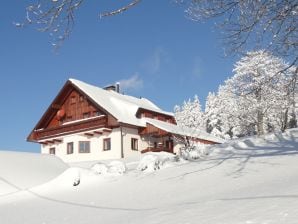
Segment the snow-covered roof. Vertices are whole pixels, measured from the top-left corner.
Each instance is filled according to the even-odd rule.
[[[145,98],[138,98],[131,96],[121,94],[114,91],[108,91],[103,89],[86,83],[78,80],[73,79],[69,79],[70,82],[86,94],[99,105],[102,107],[118,120],[118,122],[139,126],[145,127],[147,125],[142,120],[136,117],[137,111],[141,108],[159,113],[168,115],[173,117],[173,114],[162,110],[152,102]]]
[[[78,80],[73,79],[69,79],[70,82],[86,94],[99,105],[102,107],[118,120],[118,122],[144,127],[146,127],[147,123],[154,125],[156,127],[166,131],[173,134],[184,135],[203,139],[219,143],[222,143],[223,141],[209,134],[202,130],[186,128],[183,128],[171,123],[149,118],[137,118],[136,115],[137,112],[140,108],[171,116],[173,116],[173,113],[167,112],[162,110],[152,102],[145,98],[138,98],[131,96],[121,94],[114,91],[108,91],[103,89],[86,83]]]
[[[214,142],[219,143],[223,143],[223,140],[212,135],[204,131],[199,129],[195,129],[183,127],[170,123],[162,121],[149,118],[142,118],[143,121],[152,125],[158,128],[168,132],[174,134],[191,137],[198,138]]]

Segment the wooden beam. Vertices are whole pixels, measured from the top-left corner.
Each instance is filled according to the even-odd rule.
[[[56,104],[54,103],[50,106],[54,109],[60,109],[61,107],[61,105],[60,104]]]
[[[95,131],[92,133],[97,134],[99,134],[100,135],[104,133],[101,131]]]
[[[61,143],[63,141],[60,139],[53,139],[54,143],[55,142]]]
[[[90,136],[94,136],[94,134],[92,133],[84,133],[84,135],[92,137]]]

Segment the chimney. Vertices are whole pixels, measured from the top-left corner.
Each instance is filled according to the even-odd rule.
[[[116,91],[116,89],[115,85],[107,85],[109,86],[105,86],[104,89],[108,91]]]
[[[115,87],[116,87],[115,90],[117,93],[120,93],[120,83],[118,82],[116,82]]]
[[[107,90],[108,91],[114,91],[118,93],[120,93],[120,83],[118,82],[113,85],[109,85],[104,87],[103,89]]]

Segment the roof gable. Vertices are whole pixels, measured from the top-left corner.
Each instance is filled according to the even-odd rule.
[[[118,122],[144,127],[146,126],[146,123],[142,120],[136,117],[137,111],[141,108],[151,111],[170,116],[173,116],[173,114],[162,110],[149,100],[145,98],[138,98],[131,96],[121,94],[114,91],[108,91],[92,85],[83,82],[78,80],[73,79],[69,79],[70,82],[87,95],[95,102],[106,110],[118,120]]]
[[[32,135],[34,130],[53,128],[63,125],[67,122],[71,122],[77,120],[84,119],[84,116],[92,117],[97,116],[104,114],[106,115],[109,113],[94,102],[83,92],[75,86],[69,81],[67,81],[58,94],[49,106],[30,134],[27,139],[32,141]]]

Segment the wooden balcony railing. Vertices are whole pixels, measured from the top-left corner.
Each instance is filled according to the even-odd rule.
[[[165,148],[166,147],[162,147],[158,148],[147,148],[141,151],[141,153],[152,152],[159,152],[163,151],[171,153],[173,153],[173,149]]]
[[[95,128],[107,128],[108,121],[106,116],[100,116],[100,117],[88,119],[71,123],[52,128],[46,129],[35,130],[34,133],[34,140],[40,140],[52,137],[56,137],[68,134],[70,134],[78,132],[91,130]]]

